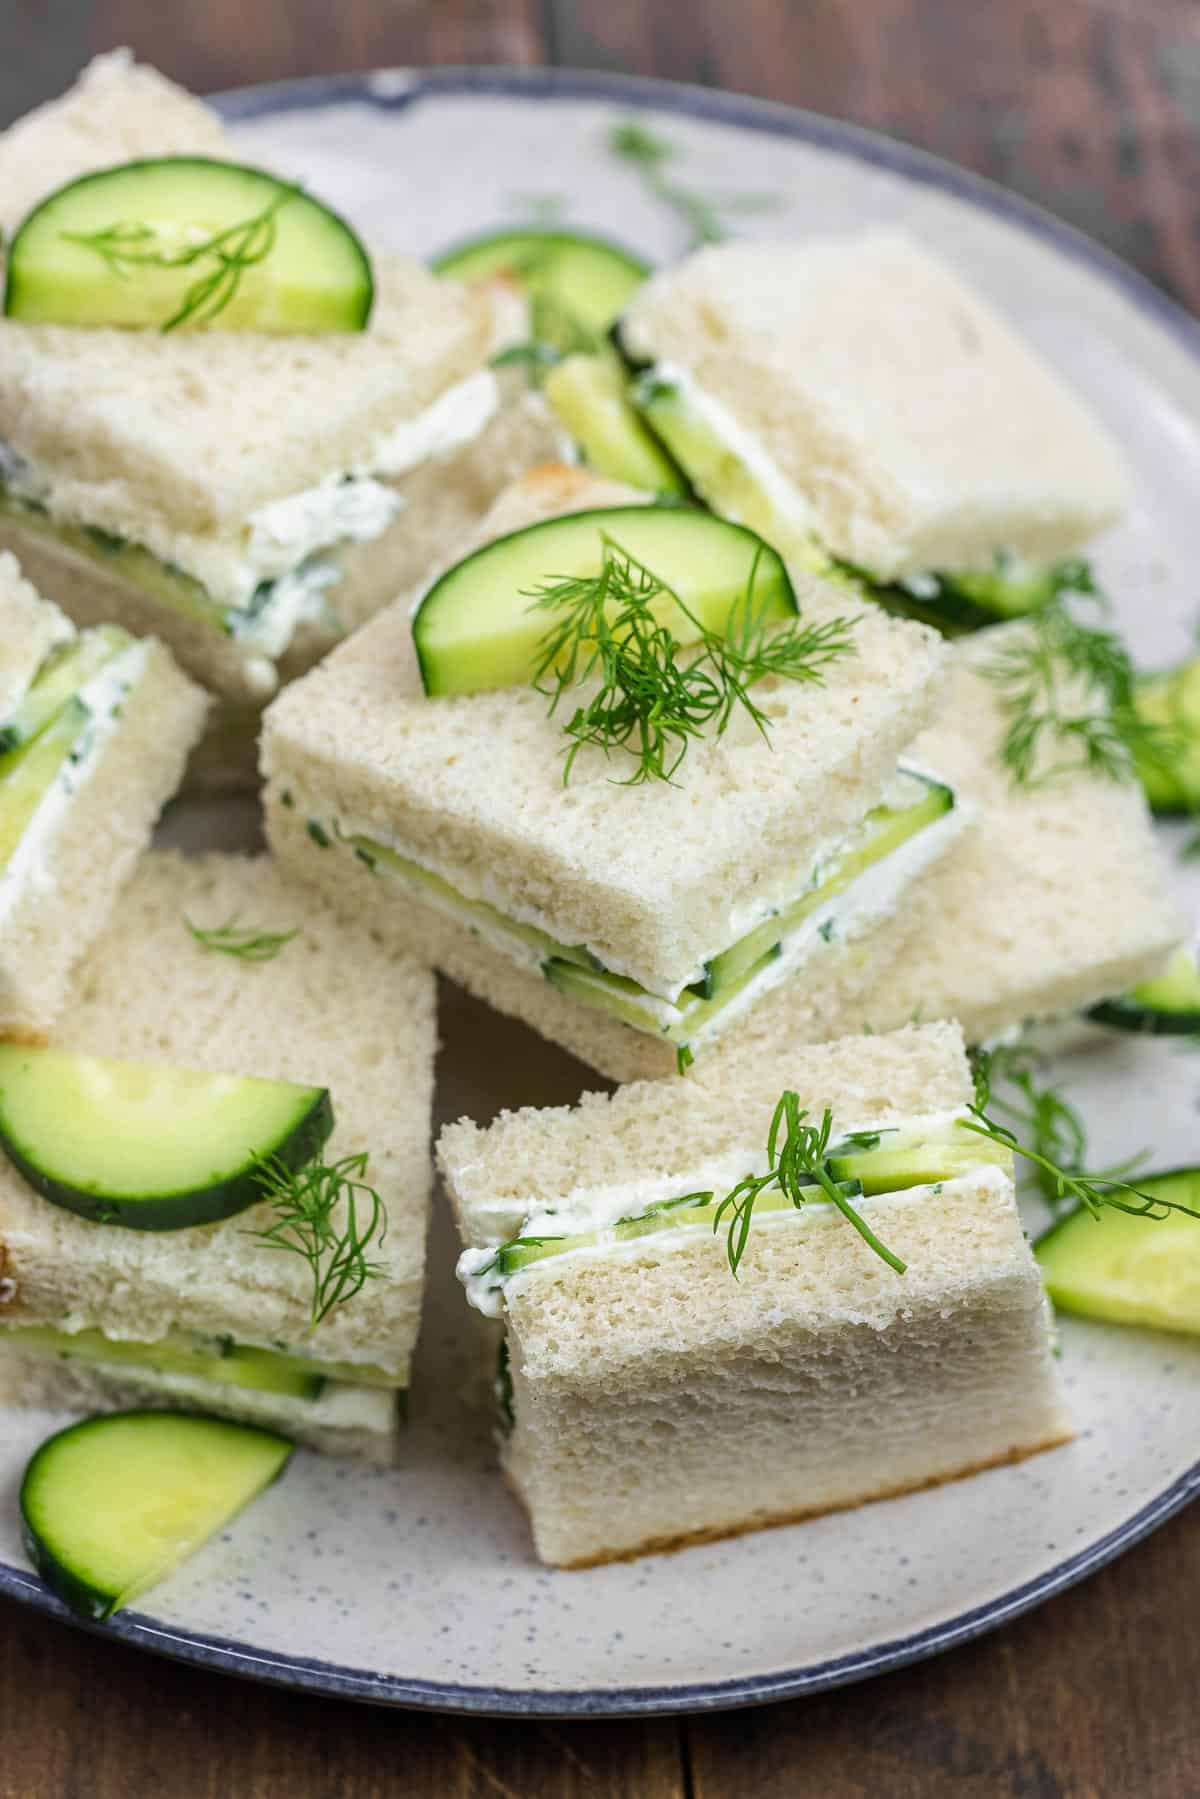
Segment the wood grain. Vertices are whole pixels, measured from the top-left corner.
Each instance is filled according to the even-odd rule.
[[[584,1725],[508,1724],[380,1712],[254,1687],[140,1655],[8,1607],[0,1609],[0,1799],[134,1799],[151,1792],[191,1799],[383,1799],[867,1799],[1192,1799],[1200,1785],[1192,1722],[1200,1679],[1200,1514],[1187,1514],[1080,1588],[990,1638],[868,1686],[792,1704],[687,1721]],[[1004,0],[739,0],[359,0],[209,0],[195,7],[132,0],[0,0],[0,124],[61,89],[88,54],[124,41],[197,90],[352,67],[440,62],[563,62],[715,83],[847,117],[900,135],[1008,183],[1101,238],[1191,304],[1200,306],[1200,10],[1192,0]]]

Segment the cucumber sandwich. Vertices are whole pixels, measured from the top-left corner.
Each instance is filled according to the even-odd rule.
[[[6,233],[5,313],[0,322],[0,542],[18,550],[43,589],[84,625],[107,619],[163,637],[189,671],[234,704],[260,706],[285,675],[305,666],[410,582],[481,513],[504,482],[550,452],[560,435],[516,371],[492,371],[492,352],[523,325],[511,291],[440,280],[413,260],[368,253],[346,224],[307,191],[240,163],[214,114],[158,76],[118,55],[95,62],[70,93],[0,136],[0,225]],[[235,279],[213,285],[219,255],[235,254]]]
[[[269,840],[287,871],[479,994],[616,1078],[672,1072],[754,1018],[767,1027],[818,988],[861,991],[871,981],[873,942],[886,920],[903,926],[913,890],[956,837],[964,812],[934,766],[905,763],[907,745],[935,711],[948,651],[932,631],[865,606],[861,618],[818,593],[798,616],[789,568],[755,534],[695,509],[642,505],[645,496],[567,468],[536,471],[502,496],[462,557],[421,593],[415,613],[399,602],[271,706],[264,735]],[[689,679],[684,751],[580,741],[579,711],[596,686],[565,686],[555,705],[535,667],[552,615],[529,597],[546,583],[586,599],[607,556],[638,619],[635,648],[621,625],[615,642],[635,657],[668,650],[654,679]],[[748,666],[750,638],[759,666],[797,641],[841,646],[801,679],[774,676],[748,689],[759,716],[726,695],[711,722],[721,679]],[[747,583],[753,588],[754,630],[744,630]]]
[[[187,755],[202,732],[207,705],[203,693],[181,674],[159,642],[137,640],[107,623],[79,633],[61,611],[36,593],[11,555],[0,550],[0,1036],[36,1038],[48,1032],[63,1007],[73,966],[103,930],[163,807],[181,782]]]
[[[653,278],[634,295],[620,326],[620,343],[637,370],[632,399],[708,504],[891,607],[955,633],[1026,612],[1089,578],[1077,552],[1122,511],[1126,484],[1115,447],[1051,369],[950,269],[898,233],[877,231],[855,239],[709,247]]]
[[[266,858],[147,853],[115,919],[78,969],[70,1007],[49,1047],[0,1044],[0,1394],[7,1402],[81,1411],[109,1411],[154,1404],[243,1420],[328,1451],[392,1461],[421,1306],[430,1173],[428,1141],[434,1045],[432,977],[284,882]]]
[[[945,1023],[774,1054],[740,1050],[680,1081],[631,1083],[612,1095],[588,1094],[577,1108],[507,1113],[488,1129],[463,1120],[442,1131],[437,1156],[466,1246],[459,1270],[471,1297],[505,1324],[508,1418],[501,1449],[506,1471],[529,1514],[538,1555],[548,1564],[579,1567],[781,1523],[965,1475],[1063,1442],[1070,1436],[1037,1266],[1020,1227],[1008,1150],[961,1127],[973,1090],[959,1029]],[[793,1178],[786,1187],[768,1176],[790,1156]]]

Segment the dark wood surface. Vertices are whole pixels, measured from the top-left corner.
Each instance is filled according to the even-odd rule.
[[[158,1661],[5,1606],[0,1609],[0,1799],[139,1799],[150,1792],[190,1799],[385,1799],[849,1799],[973,1799],[976,1794],[1042,1799],[1193,1799],[1200,1790],[1200,1735],[1194,1723],[1200,1680],[1200,1513],[1185,1514],[1092,1581],[991,1637],[875,1683],[815,1699],[703,1719],[574,1725],[513,1724],[379,1712],[262,1689]],[[441,62],[544,62],[628,70],[726,86],[867,122],[957,159],[1033,197],[1113,246],[1185,302],[1200,308],[1200,10],[1193,0],[714,0],[208,0],[194,6],[131,0],[0,0],[0,124],[63,87],[89,53],[123,42],[198,90],[334,69]]]

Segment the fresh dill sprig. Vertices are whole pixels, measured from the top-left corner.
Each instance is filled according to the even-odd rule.
[[[850,651],[853,620],[841,618],[803,627],[797,619],[778,631],[768,631],[766,602],[755,595],[761,556],[755,555],[744,591],[732,604],[724,635],[705,627],[673,588],[603,532],[602,565],[597,576],[550,578],[528,593],[533,607],[557,615],[541,642],[533,686],[549,699],[552,714],[567,691],[595,677],[598,689],[564,726],[571,744],[566,756],[563,784],[568,784],[576,756],[588,744],[607,755],[620,748],[631,754],[637,766],[624,784],[639,784],[652,779],[671,782],[690,744],[710,726],[720,737],[739,708],[746,713],[765,739],[769,739],[769,718],[751,699],[749,689],[767,677],[819,684],[829,663]],[[656,616],[652,602],[666,596],[693,627],[696,642],[683,653],[668,625]]]
[[[762,1176],[746,1175],[717,1206],[712,1224],[715,1235],[728,1213],[727,1258],[735,1279],[747,1245],[755,1203],[763,1192],[778,1187],[799,1211],[811,1196],[814,1187],[833,1203],[874,1252],[899,1274],[905,1272],[906,1264],[882,1243],[833,1179],[825,1165],[832,1127],[832,1113],[827,1107],[819,1125],[812,1124],[795,1091],[785,1090],[775,1108],[768,1136],[767,1155],[770,1170]]]
[[[193,939],[207,949],[254,962],[273,960],[286,945],[299,934],[298,928],[285,931],[269,931],[239,926],[235,915],[221,926],[208,928],[200,927],[185,914],[184,922]]]
[[[368,1250],[382,1246],[387,1228],[386,1210],[378,1192],[365,1181],[369,1156],[363,1152],[327,1165],[317,1160],[298,1170],[289,1169],[275,1157],[261,1161],[262,1197],[276,1209],[276,1221],[263,1231],[247,1233],[268,1247],[298,1254],[308,1263],[312,1277],[310,1324],[314,1329],[335,1307],[353,1298],[369,1280],[384,1274],[384,1264],[368,1259]]]
[[[1081,1115],[1056,1088],[1036,1080],[1033,1053],[1016,1045],[992,1050],[985,1058],[980,1051],[973,1058],[978,1085],[981,1065],[986,1083],[984,1103],[1022,1129],[1040,1160],[1032,1170],[1043,1199],[1053,1207],[1057,1202],[1057,1174],[1051,1171],[1060,1168],[1075,1176],[1085,1167],[1087,1159],[1087,1132]],[[1006,1100],[994,1092],[996,1080],[1003,1079],[1020,1097]]]
[[[201,272],[187,288],[177,309],[160,328],[164,334],[185,324],[208,325],[232,302],[247,270],[264,261],[274,249],[277,234],[276,217],[282,207],[301,190],[295,183],[278,192],[262,211],[181,249],[168,251],[162,245],[157,227],[144,222],[120,221],[90,233],[63,232],[64,239],[99,255],[113,275],[127,280],[140,269],[174,270],[200,266]]]
[[[774,196],[762,194],[707,196],[669,177],[665,166],[681,153],[661,134],[652,132],[634,118],[616,122],[610,129],[608,142],[611,153],[635,168],[648,194],[672,210],[689,229],[689,250],[724,241],[728,236],[722,215],[768,211],[779,203]]]
[[[1027,618],[1024,630],[1005,641],[999,650],[981,664],[981,672],[998,687],[1008,723],[998,756],[1015,784],[1028,787],[1040,786],[1062,775],[1085,771],[1120,782],[1133,777],[1135,755],[1163,758],[1171,754],[1167,730],[1141,718],[1135,704],[1133,663],[1123,639],[1111,629],[1081,622],[1060,596]]]
[[[1068,1121],[1069,1107],[1043,1121],[1042,1144],[1024,1145],[1013,1130],[987,1113],[992,1100],[990,1058],[983,1054],[975,1060],[975,1100],[967,1107],[968,1116],[958,1120],[958,1127],[1005,1148],[1029,1162],[1037,1172],[1038,1181],[1052,1208],[1057,1209],[1066,1204],[1085,1207],[1095,1218],[1107,1207],[1132,1215],[1161,1220],[1174,1211],[1200,1219],[1200,1210],[1142,1191],[1123,1178],[1120,1167],[1089,1174],[1078,1166],[1062,1166],[1057,1159],[1064,1141],[1069,1155],[1081,1156],[1087,1145],[1078,1116]]]

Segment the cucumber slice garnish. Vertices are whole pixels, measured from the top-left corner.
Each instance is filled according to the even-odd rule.
[[[169,1230],[214,1222],[246,1209],[262,1198],[262,1162],[269,1160],[297,1170],[313,1158],[333,1129],[333,1108],[326,1088],[160,1065],[118,1061],[17,1044],[0,1044],[0,1148],[36,1190],[54,1203],[93,1221],[136,1229]]]
[[[576,443],[585,463],[599,474],[651,492],[683,496],[689,491],[686,479],[636,413],[627,396],[628,378],[620,362],[608,351],[566,356],[545,377],[542,390],[546,400]]]
[[[291,334],[363,331],[374,299],[370,262],[359,238],[342,218],[296,186],[253,167],[203,157],[168,157],[127,163],[76,179],[45,198],[19,227],[9,246],[4,311],[22,322],[166,329],[214,324],[222,329]]]
[[[1200,1032],[1200,971],[1194,949],[1182,946],[1175,951],[1163,973],[1140,984],[1124,995],[1104,1001],[1090,1009],[1089,1016],[1098,1022],[1118,1029],[1160,1035],[1191,1035]]]
[[[708,514],[676,507],[630,506],[561,516],[496,539],[447,571],[430,588],[415,613],[412,626],[425,691],[431,695],[464,694],[529,683],[539,662],[539,647],[553,621],[546,611],[534,608],[532,595],[548,580],[596,577],[603,564],[606,537],[641,563],[681,599],[709,630],[724,632],[732,610],[753,580],[754,601],[763,619],[783,619],[798,610],[792,585],[781,556],[750,530]],[[666,591],[650,604],[682,646],[695,640],[696,631]]]
[[[1106,1207],[1097,1218],[1081,1207],[1050,1227],[1037,1242],[1035,1250],[1050,1298],[1059,1310],[1098,1320],[1200,1335],[1200,1220],[1175,1211],[1160,1219],[1140,1217]],[[1200,1210],[1200,1168],[1187,1168],[1136,1179],[1137,1193],[1165,1199]]]
[[[70,765],[90,720],[89,708],[77,697],[73,697],[39,733],[0,757],[0,872],[8,865],[30,823],[52,787]]]
[[[289,1440],[270,1431],[200,1415],[145,1410],[87,1419],[61,1430],[40,1447],[27,1466],[19,1497],[25,1547],[38,1573],[62,1601],[84,1617],[101,1622],[166,1577],[283,1472],[294,1446]]]
[[[1200,656],[1172,669],[1140,678],[1135,689],[1135,705],[1140,720],[1161,730],[1167,739],[1151,753],[1145,748],[1135,753],[1135,765],[1153,811],[1161,815],[1191,814],[1200,809]]]
[[[534,334],[565,352],[583,347],[578,334],[601,338],[651,271],[649,265],[632,253],[597,235],[521,228],[496,231],[451,247],[432,260],[435,273],[470,283],[501,275],[517,282],[532,299]]]

